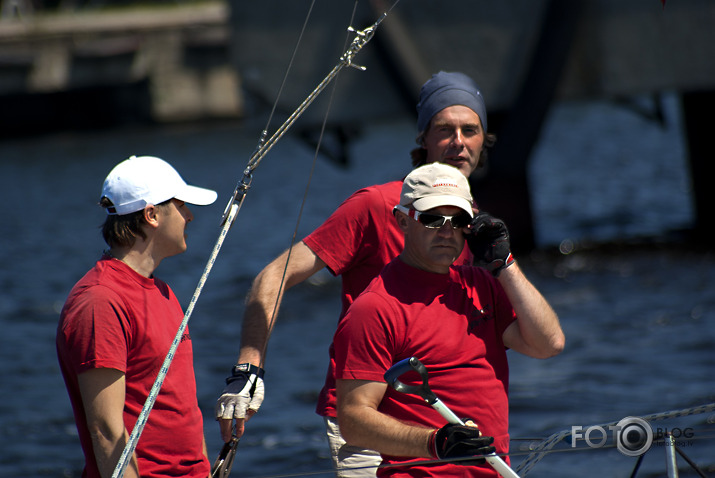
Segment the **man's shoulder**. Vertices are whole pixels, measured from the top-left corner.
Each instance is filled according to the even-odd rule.
[[[348,309],[345,318],[351,317],[361,323],[365,323],[368,317],[371,317],[381,321],[387,318],[394,318],[400,307],[400,300],[388,291],[386,289],[382,278],[378,276],[374,278],[365,290],[361,292]]]
[[[496,287],[500,287],[498,281],[484,268],[472,265],[454,265],[450,268],[453,281],[458,282],[461,286],[465,286],[477,289],[493,289]]]
[[[386,210],[391,214],[392,209],[399,201],[402,185],[402,181],[393,181],[388,183],[378,184],[366,187],[358,190],[351,195],[341,206],[336,212],[341,210],[358,208],[359,211],[383,214]]]
[[[382,268],[379,274],[374,277],[355,301],[361,300],[367,303],[373,302],[377,300],[387,303],[395,301],[399,302],[399,295],[398,291],[403,289],[402,284],[406,272],[404,266],[398,258],[394,258]]]
[[[82,279],[73,288],[68,296],[63,309],[65,312],[71,310],[75,312],[82,310],[90,310],[100,308],[116,308],[117,305],[123,303],[121,296],[111,285],[95,280],[86,280]]]
[[[353,193],[335,210],[331,216],[333,220],[347,214],[351,222],[357,217],[365,215],[372,215],[376,214],[383,215],[391,212],[393,206],[399,202],[402,181],[392,181],[392,182],[374,185],[365,187],[358,190]]]
[[[391,181],[386,183],[376,184],[362,188],[356,191],[351,197],[358,196],[377,196],[393,198],[397,195],[398,199],[402,186],[402,181],[397,180],[395,181]]]
[[[100,260],[74,285],[69,294],[66,305],[72,304],[76,305],[92,303],[108,303],[119,302],[123,299],[121,291],[125,289],[117,278],[122,274],[108,265],[109,261]]]
[[[101,284],[105,268],[102,260],[100,260],[79,279],[74,285],[69,295],[71,297],[80,294],[85,293],[88,289],[92,289],[96,286]]]

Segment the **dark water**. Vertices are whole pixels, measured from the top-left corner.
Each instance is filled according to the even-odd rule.
[[[572,426],[611,422],[626,417],[689,407],[715,401],[713,372],[715,368],[715,255],[656,240],[652,246],[587,250],[564,256],[553,252],[561,241],[604,241],[658,236],[691,225],[692,209],[677,104],[668,100],[664,127],[621,107],[602,103],[561,105],[553,112],[535,156],[531,173],[539,251],[518,260],[559,313],[568,339],[566,350],[558,357],[544,362],[511,355],[511,430],[513,437],[544,437]],[[132,154],[153,154],[171,161],[190,182],[215,188],[220,198],[213,206],[193,209],[197,217],[189,228],[189,251],[162,264],[156,274],[171,283],[182,303],[187,305],[218,234],[220,215],[256,143],[259,127],[226,124],[58,135],[0,143],[0,199],[3,205],[1,244],[0,357],[3,366],[0,407],[0,477],[79,476],[83,460],[53,345],[58,312],[70,288],[100,255],[103,245],[98,229],[104,217],[96,204],[103,178],[115,163]],[[252,278],[267,262],[289,245],[310,171],[314,152],[293,138],[283,139],[263,162],[192,316],[190,327],[194,345],[199,396],[212,460],[220,448],[218,429],[212,417],[213,404],[238,351],[242,301]],[[288,293],[268,353],[265,402],[241,443],[232,476],[302,476],[330,469],[321,419],[312,412],[324,375],[327,351],[339,309],[339,282],[324,273]],[[299,239],[321,223],[343,198],[360,186],[391,180],[406,173],[414,135],[411,121],[372,124],[352,145],[353,166],[342,169],[320,158],[297,234]],[[613,449],[548,455],[528,476],[628,476],[635,462]],[[689,445],[684,451],[701,464],[714,464],[715,444],[712,437]],[[665,460],[662,448],[649,451],[642,470],[663,477]],[[713,413],[667,425],[705,427],[713,435]],[[524,456],[511,458],[516,466]]]

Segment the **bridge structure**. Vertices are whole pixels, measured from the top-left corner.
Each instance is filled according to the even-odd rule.
[[[4,105],[0,114],[4,129],[14,132],[23,129],[43,126],[42,114],[48,115],[47,121],[63,122],[82,110],[88,122],[98,121],[98,116],[126,115],[164,122],[241,117],[242,99],[239,75],[228,61],[229,38],[228,5],[219,1],[125,8],[79,8],[68,11],[39,12],[31,13],[18,5],[14,10],[7,7],[8,3],[16,0],[4,0],[4,15],[0,20],[0,104]],[[48,110],[64,110],[64,115],[50,115]]]
[[[382,22],[373,40],[355,59],[368,71],[342,70],[333,93],[321,95],[295,127],[304,133],[320,126],[330,96],[330,130],[339,138],[349,138],[350,127],[365,121],[413,114],[420,85],[438,70],[461,70],[474,78],[486,94],[490,129],[499,136],[487,173],[471,178],[480,192],[480,204],[508,221],[522,250],[534,246],[527,174],[528,161],[552,102],[564,99],[614,99],[673,92],[680,96],[685,124],[696,216],[695,238],[708,239],[715,230],[710,209],[715,202],[715,191],[707,184],[715,171],[715,148],[709,137],[715,105],[715,0],[507,0],[401,0]],[[0,20],[0,119],[3,131],[15,132],[14,123],[35,129],[43,122],[63,122],[74,114],[95,123],[100,115],[135,115],[161,122],[243,117],[252,114],[249,104],[274,102],[288,65],[293,58],[290,80],[283,87],[277,113],[290,114],[336,63],[350,37],[346,25],[363,29],[391,7],[392,0],[316,1],[298,50],[294,52],[311,0],[267,0],[260,2],[213,0],[148,7],[94,9],[80,8],[69,13],[8,15],[8,3],[29,0],[2,0],[4,13]],[[503,189],[510,190],[509,201],[503,201]]]
[[[656,97],[665,91],[680,96],[685,123],[696,214],[695,237],[707,240],[715,230],[710,210],[715,194],[708,184],[715,171],[715,149],[707,134],[715,101],[715,2],[711,0],[503,0],[403,0],[391,11],[392,0],[364,0],[359,3],[318,0],[302,38],[299,33],[310,2],[283,0],[256,2],[230,0],[233,32],[233,61],[242,73],[245,92],[272,102],[280,87],[285,67],[292,60],[292,81],[284,86],[279,108],[288,113],[335,63],[345,46],[345,24],[361,29],[371,24],[384,12],[389,11],[372,41],[357,57],[355,62],[368,68],[366,72],[349,69],[342,71],[337,88],[330,98],[330,118],[339,136],[350,121],[368,121],[396,113],[413,114],[420,85],[438,70],[465,72],[477,81],[486,97],[490,130],[500,138],[491,154],[487,173],[472,176],[482,207],[507,220],[521,249],[534,247],[527,165],[550,107],[555,100],[582,99],[628,99],[640,94]],[[320,124],[328,97],[316,100],[314,114],[305,121]],[[303,46],[294,54],[293,47],[300,36]]]

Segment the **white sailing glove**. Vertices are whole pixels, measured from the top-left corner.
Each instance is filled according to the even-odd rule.
[[[247,414],[248,410],[258,411],[264,398],[263,369],[254,365],[247,363],[234,365],[230,376],[225,380],[227,384],[217,402],[215,411],[217,419],[226,419],[230,420],[235,418],[240,419],[247,418]]]

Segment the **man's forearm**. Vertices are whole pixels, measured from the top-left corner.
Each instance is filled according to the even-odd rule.
[[[285,289],[283,282],[283,270],[285,266],[285,253],[267,266],[255,279],[246,299],[246,305],[243,319],[241,337],[241,347],[238,360],[239,363],[247,362],[257,366],[262,366],[267,343],[277,316]]]
[[[518,317],[518,327],[520,338],[520,344],[508,344],[520,352],[536,358],[547,358],[558,354],[564,349],[565,338],[556,313],[543,296],[524,275],[517,263],[515,263],[501,272],[498,279],[505,291]]]
[[[241,345],[238,359],[238,363],[250,363],[257,366],[262,366],[264,361],[264,355],[273,324],[263,304],[257,300],[247,303],[243,321],[241,336]]]
[[[430,457],[428,445],[432,429],[407,425],[389,416],[370,408],[347,408],[341,410],[338,417],[341,433],[349,445],[372,449],[387,455],[413,457]]]
[[[387,385],[383,382],[378,382],[366,380],[350,380],[338,379],[336,384],[337,398],[338,420],[341,432],[347,443],[351,445],[375,450],[387,455],[413,457],[429,457],[429,438],[433,430],[426,428],[408,425],[378,411],[378,407],[384,395]]]
[[[115,437],[96,434],[92,436],[94,452],[100,474],[104,478],[111,478],[123,451],[128,441],[129,434],[125,428],[124,433],[119,437]],[[131,460],[127,465],[125,472],[123,476],[127,478],[139,478],[137,458],[133,453]]]
[[[325,263],[301,241],[294,246],[292,250],[286,250],[263,269],[255,279],[247,296],[241,335],[241,349],[239,353],[239,363],[249,362],[257,366],[263,366],[264,356],[268,341],[277,317],[285,291],[303,281],[324,267]]]

